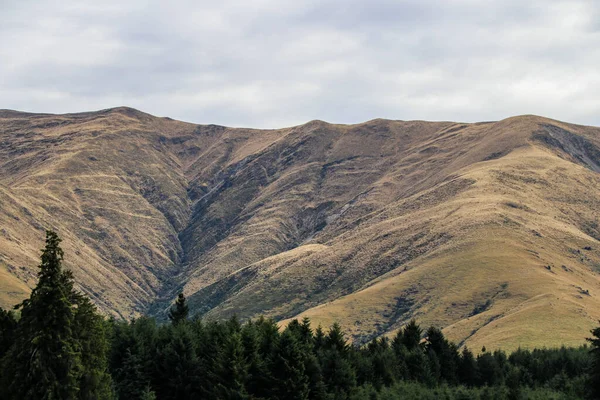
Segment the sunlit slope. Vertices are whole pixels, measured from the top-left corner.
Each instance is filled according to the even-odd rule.
[[[408,159],[392,166],[366,191],[362,191],[358,199],[339,205],[339,212],[325,218],[328,223],[296,248],[253,263],[198,292],[197,307],[209,309],[208,315],[225,316],[233,314],[254,315],[265,311],[278,318],[307,315],[326,325],[338,320],[359,339],[393,331],[411,317],[446,328],[452,339],[474,345],[515,347],[539,344],[580,343],[599,316],[596,292],[598,284],[596,269],[599,265],[597,243],[598,177],[592,161],[594,132],[587,143],[589,156],[581,142],[570,149],[551,140],[555,131],[569,127],[536,117],[521,117],[500,122],[465,128],[464,136],[453,142],[441,134],[407,151]],[[419,149],[430,148],[441,141],[445,144],[443,150],[418,158]],[[253,236],[246,235],[243,242],[246,249],[252,248]],[[236,254],[236,243],[230,243],[227,254]],[[314,196],[317,191],[312,187],[305,196]]]
[[[400,270],[395,270],[368,283],[360,290],[301,313],[325,325],[337,320],[358,336],[364,335],[365,324],[375,333],[391,333],[410,318],[443,327],[451,339],[478,349],[482,346],[508,348],[581,343],[589,330],[600,319],[599,284],[597,272],[600,268],[597,243],[597,232],[590,228],[597,220],[599,180],[596,174],[582,167],[576,167],[546,150],[532,146],[515,151],[505,157],[468,168],[460,175],[476,182],[451,203],[414,213],[402,223],[409,225],[422,218],[440,217],[432,225],[452,235],[452,240],[429,253],[410,261]]]
[[[0,181],[4,207],[0,215],[4,236],[0,238],[3,260],[13,275],[29,285],[33,285],[45,228],[57,229],[64,242],[67,265],[72,268],[81,287],[106,311],[128,316],[145,309],[147,303],[153,300],[176,263],[180,248],[175,227],[178,221],[186,219],[186,181],[178,171],[176,161],[160,149],[159,134],[152,133],[156,118],[128,109],[118,109],[107,112],[58,116],[6,113],[0,120],[2,143],[0,150]],[[163,199],[173,199],[167,206],[162,203]]]
[[[443,327],[452,340],[474,347],[579,344],[600,317],[598,195],[600,191],[600,130],[531,116],[474,124],[439,122],[375,120],[356,125],[336,125],[316,120],[297,127],[274,130],[235,129],[212,125],[196,125],[151,116],[127,107],[97,112],[65,115],[26,114],[0,110],[0,305],[8,306],[22,299],[33,284],[45,227],[56,229],[64,240],[67,265],[73,269],[80,286],[104,311],[126,317],[149,311],[160,316],[181,289],[189,297],[193,312],[213,319],[237,314],[244,318],[265,314],[282,320],[306,315],[325,325],[339,320],[357,341],[392,333],[410,318]]]

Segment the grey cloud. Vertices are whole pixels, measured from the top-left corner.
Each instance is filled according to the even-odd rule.
[[[537,0],[526,2],[514,0],[421,0],[345,0],[284,2],[273,0],[178,1],[168,6],[159,1],[127,1],[85,2],[67,0],[28,2],[0,2],[0,107],[42,112],[74,112],[126,104],[151,113],[201,123],[259,127],[289,126],[317,118],[333,122],[350,123],[376,118],[478,121],[496,119],[518,114],[533,113],[574,122],[599,125],[600,87],[596,65],[600,62],[600,33],[596,16],[600,15],[600,5],[588,0]]]

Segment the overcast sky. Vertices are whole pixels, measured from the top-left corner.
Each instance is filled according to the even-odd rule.
[[[583,124],[600,125],[600,1],[592,0],[438,0],[393,1],[389,0],[278,0],[162,1],[0,0],[0,108],[56,113],[86,111],[126,105],[154,114],[192,122],[265,128],[296,125],[316,118],[337,123],[355,123],[375,118],[472,121],[495,120],[519,114],[536,114]]]

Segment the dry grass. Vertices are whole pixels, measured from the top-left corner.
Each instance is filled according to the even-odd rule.
[[[516,117],[495,123],[467,124],[376,120],[357,125],[332,125],[317,120],[298,127],[279,130],[251,130],[186,124],[122,108],[96,113],[61,116],[0,113],[0,226],[0,305],[18,301],[33,283],[44,227],[55,227],[65,240],[68,260],[83,288],[104,310],[128,317],[149,310],[161,310],[182,287],[196,309],[215,319],[237,313],[246,318],[264,313],[282,319],[305,315],[326,326],[337,320],[358,339],[395,332],[410,318],[443,327],[450,338],[473,348],[579,344],[600,317],[600,254],[598,218],[600,185],[600,130],[531,116]]]

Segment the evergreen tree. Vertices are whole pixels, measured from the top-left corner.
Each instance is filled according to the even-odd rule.
[[[600,326],[591,330],[592,336],[591,338],[587,338],[587,340],[591,345],[590,352],[592,356],[592,361],[590,370],[589,375],[589,391],[591,399],[600,399]]]
[[[279,328],[277,324],[274,320],[265,318],[261,316],[254,323],[256,327],[258,334],[260,338],[260,350],[263,355],[271,354],[276,342],[279,335]]]
[[[152,396],[153,393],[150,388],[150,379],[144,371],[143,364],[140,356],[132,352],[131,348],[127,348],[126,352],[123,356],[122,364],[118,368],[113,371],[113,376],[115,381],[119,399],[135,399]]]
[[[309,398],[315,400],[325,400],[329,399],[326,386],[323,377],[321,366],[317,357],[314,353],[305,354],[304,362],[305,368],[305,372],[309,379]]]
[[[299,339],[301,336],[301,326],[300,322],[296,319],[291,320],[286,327],[286,330],[290,331],[293,334]]]
[[[345,338],[342,330],[340,325],[337,322],[332,325],[328,334],[325,338],[324,344],[326,349],[335,350],[343,354],[347,353],[349,347]]]
[[[17,323],[15,316],[13,311],[7,310],[0,308],[0,361],[12,345],[14,340]]]
[[[320,356],[324,382],[327,387],[329,392],[335,400],[347,399],[356,385],[356,373],[348,358],[350,349],[339,324],[334,323],[324,340],[323,351]]]
[[[372,361],[373,355],[369,346],[359,349],[351,354],[352,358],[350,361],[355,371],[356,379],[356,384],[360,386],[363,385],[369,384],[374,381],[374,373],[372,365]]]
[[[433,374],[432,374],[428,357],[424,353],[421,349],[417,348],[407,352],[406,359],[407,370],[409,379],[430,385],[435,384]]]
[[[479,383],[481,386],[486,385],[491,386],[499,384],[502,382],[502,371],[493,355],[487,352],[480,354],[477,358],[477,368],[479,372]]]
[[[270,398],[282,400],[293,399],[301,400],[308,399],[309,389],[309,380],[306,373],[305,362],[305,355],[303,352],[303,348],[296,335],[290,330],[286,329],[280,337],[274,350],[272,366],[273,385]]]
[[[409,374],[407,365],[406,361],[408,354],[408,350],[404,343],[404,334],[403,329],[399,329],[391,343],[391,348],[393,352],[396,359],[396,374],[398,379],[409,379]]]
[[[426,331],[427,343],[426,347],[429,353],[434,352],[436,357],[429,357],[433,360],[434,359],[439,362],[439,366],[440,378],[447,383],[452,384],[456,383],[457,379],[457,370],[459,358],[457,349],[455,345],[450,343],[444,336],[441,330],[435,327],[431,327]]]
[[[73,330],[81,357],[82,372],[79,383],[79,391],[78,398],[88,400],[99,400],[112,398],[112,380],[108,371],[108,361],[107,356],[109,349],[109,343],[107,339],[107,324],[103,317],[98,313],[96,308],[87,297],[79,293],[72,293],[72,302],[76,306],[73,324]]]
[[[402,337],[402,342],[409,351],[418,348],[420,344],[422,336],[422,330],[413,318],[408,324],[404,327]]]
[[[376,339],[372,350],[370,351],[371,355],[371,368],[373,376],[373,383],[376,387],[387,386],[391,386],[395,381],[395,377],[399,375],[397,361],[394,353],[391,349],[387,338],[384,337]]]
[[[33,290],[29,298],[18,306],[21,310],[21,316],[16,331],[15,341],[3,360],[2,377],[2,387],[5,391],[3,399],[72,399],[77,397],[82,373],[82,362],[74,328],[75,311],[72,304],[73,284],[72,274],[62,269],[63,252],[59,245],[61,241],[53,231],[46,231],[46,246],[42,253],[38,284]]]
[[[38,283],[27,300],[16,307],[22,310],[18,323],[12,313],[0,312],[0,354],[5,353],[2,363],[2,389],[6,392],[3,398],[54,399],[90,399],[100,400],[113,398],[111,378],[108,371],[107,353],[109,346],[106,336],[106,322],[88,298],[75,290],[72,273],[62,269],[63,253],[58,236],[53,231],[46,231],[46,248],[42,252]],[[10,339],[10,348],[2,347]]]
[[[297,330],[295,333],[297,336],[302,348],[303,360],[305,372],[309,379],[309,397],[316,400],[327,399],[327,393],[322,373],[321,366],[317,357],[316,342],[311,325],[309,317],[304,317]],[[321,329],[321,346],[324,340],[324,335]]]
[[[508,400],[520,400],[522,397],[522,391],[520,379],[521,379],[521,373],[520,368],[512,366],[508,370],[506,381],[506,385],[509,390],[508,396]]]
[[[189,308],[185,297],[183,293],[179,293],[178,297],[174,305],[170,310],[168,316],[173,325],[176,325],[182,322],[187,320],[189,312]]]
[[[244,357],[248,366],[248,374],[246,386],[249,395],[256,397],[266,396],[265,387],[269,385],[270,381],[270,376],[264,356],[261,352],[261,341],[257,327],[253,321],[249,321],[242,327],[241,338],[244,351]]]
[[[399,329],[394,337],[392,341],[392,348],[397,356],[400,357],[403,353],[407,349],[404,343],[404,334],[402,329]]]
[[[466,346],[463,349],[460,360],[458,370],[459,379],[461,383],[467,386],[471,387],[476,385],[478,380],[478,376],[477,363],[473,354]]]
[[[162,348],[158,342],[158,334],[155,321],[151,318],[143,317],[129,322],[112,322],[111,348],[109,360],[109,368],[119,398],[129,399],[138,398],[149,389],[152,393],[159,388],[152,386],[152,381],[163,381],[158,367],[162,364],[161,353]]]
[[[341,400],[349,398],[356,385],[356,372],[349,360],[338,350],[334,348],[324,351],[321,362],[324,383],[327,387],[327,391],[332,395],[334,400]]]
[[[434,350],[429,348],[424,351],[426,351],[426,355],[428,362],[429,367],[429,371],[434,382],[428,382],[431,383],[438,385],[442,383],[442,368],[440,358]]]
[[[325,334],[323,329],[321,325],[319,325],[315,331],[313,343],[314,343],[314,347],[315,351],[319,351],[324,347],[325,343]]]
[[[249,398],[246,388],[246,384],[249,378],[249,367],[245,356],[241,332],[232,332],[227,338],[220,356],[218,373],[220,382],[218,385],[218,398],[225,400],[240,400]]]
[[[300,326],[300,336],[303,343],[311,345],[310,346],[312,350],[313,342],[313,332],[311,326],[310,320],[308,317],[304,317]]]
[[[199,397],[200,389],[200,364],[196,352],[196,344],[194,336],[188,324],[180,324],[173,326],[162,326],[159,332],[159,340],[162,344],[156,344],[157,352],[154,360],[150,359],[149,363],[154,365],[155,372],[152,381],[152,386],[158,398],[162,399],[185,400],[191,400]],[[213,382],[214,386],[219,382]]]

